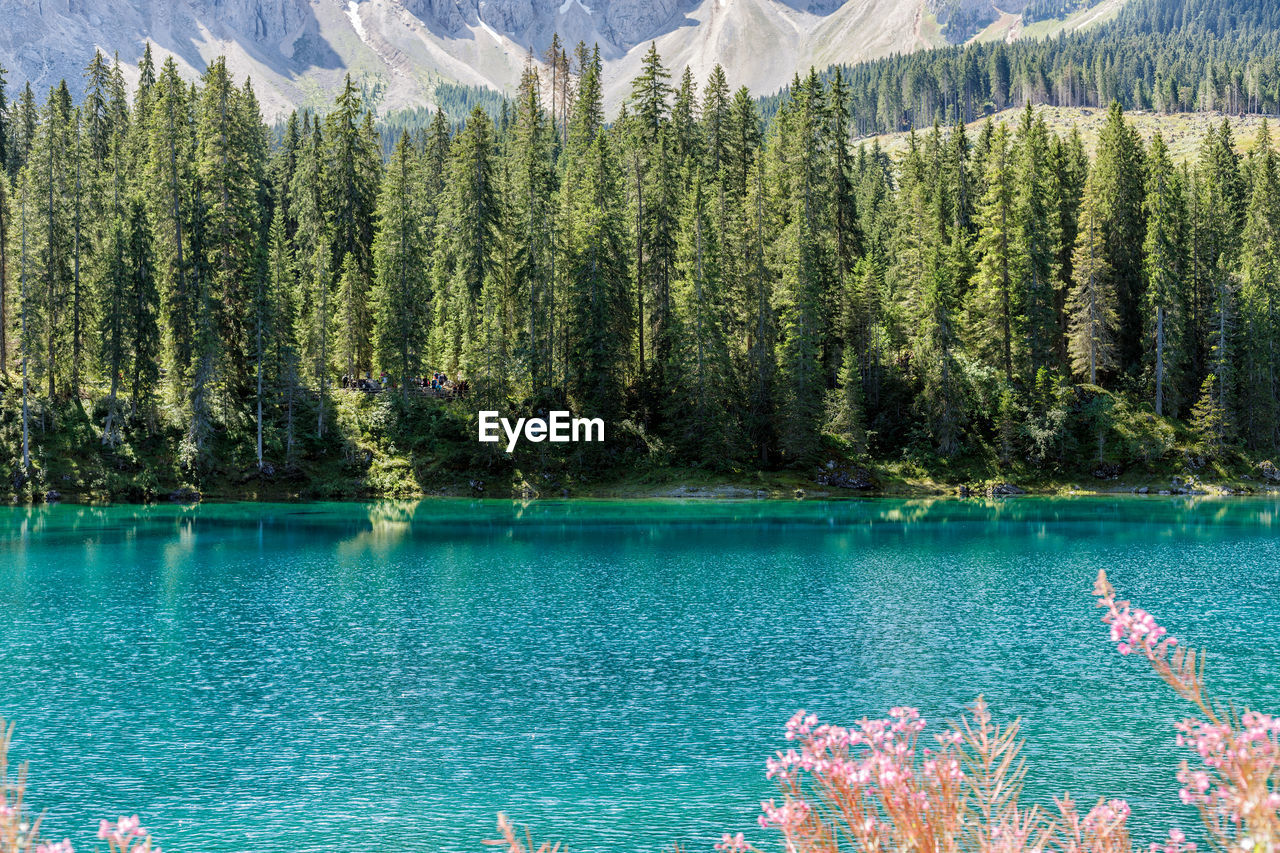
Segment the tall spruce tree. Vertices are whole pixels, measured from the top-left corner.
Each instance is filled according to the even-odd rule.
[[[429,249],[423,227],[423,207],[419,158],[406,133],[402,135],[384,175],[378,210],[379,231],[374,243],[376,355],[378,363],[389,368],[398,379],[406,401],[410,385],[410,377],[418,375],[423,367],[429,318]]]
[[[1146,197],[1147,234],[1144,249],[1144,268],[1146,279],[1146,326],[1147,354],[1156,415],[1177,414],[1182,403],[1181,382],[1184,365],[1185,324],[1187,320],[1188,296],[1187,292],[1186,217],[1183,186],[1162,136],[1157,134],[1150,147],[1147,158]]]
[[[534,400],[546,400],[553,386],[555,304],[554,291],[555,216],[554,127],[541,101],[539,79],[535,69],[527,68],[522,80],[510,152],[512,180],[510,211],[515,238],[519,244],[515,288],[524,307],[523,339],[524,369],[530,394]]]
[[[1118,318],[1114,281],[1110,267],[1105,230],[1105,201],[1099,197],[1099,188],[1091,175],[1087,182],[1080,214],[1079,231],[1073,259],[1074,284],[1068,302],[1068,350],[1075,373],[1083,377],[1092,385],[1098,385],[1101,375],[1115,367]]]
[[[1216,378],[1212,388],[1218,394],[1217,408],[1227,429],[1232,419],[1228,389],[1234,382],[1231,369],[1236,356],[1231,345],[1235,323],[1235,288],[1233,270],[1239,260],[1247,193],[1229,124],[1225,119],[1218,127],[1208,133],[1201,147],[1198,170],[1198,190],[1193,198],[1192,225],[1193,305],[1192,309],[1196,352],[1193,372],[1199,374],[1211,370]]]
[[[151,90],[150,113],[140,116],[148,137],[142,161],[144,165],[143,183],[155,189],[147,197],[155,230],[158,276],[160,281],[168,390],[171,399],[176,400],[186,395],[195,355],[195,332],[200,302],[196,274],[191,255],[191,233],[195,196],[193,112],[188,90],[181,78],[175,61],[170,57],[165,62]]]
[[[1054,189],[1049,133],[1042,116],[1036,116],[1029,103],[1023,113],[1016,143],[1016,229],[1019,265],[1015,308],[1018,318],[1019,371],[1024,383],[1029,386],[1040,371],[1055,369],[1060,329],[1055,309],[1059,244],[1060,238],[1058,212],[1053,205]]]
[[[198,176],[202,191],[201,201],[205,226],[205,261],[211,273],[204,290],[216,336],[206,336],[204,345],[216,347],[216,352],[196,352],[195,359],[212,364],[210,380],[225,385],[226,394],[236,399],[246,398],[252,372],[250,365],[249,307],[261,283],[260,250],[264,231],[260,189],[262,164],[255,158],[264,132],[255,102],[236,86],[224,62],[214,62],[205,73],[197,107]]]
[[[783,395],[778,432],[782,450],[790,464],[812,463],[818,451],[826,388],[822,361],[825,297],[832,272],[829,253],[830,235],[826,216],[830,210],[828,172],[825,153],[827,107],[824,89],[818,75],[813,72],[796,87],[793,99],[779,116],[773,150],[772,173],[783,223],[773,247],[780,275],[777,294],[780,382]]]
[[[1243,235],[1239,303],[1238,354],[1236,425],[1248,447],[1271,452],[1280,445],[1280,283],[1280,163],[1272,144],[1269,128],[1264,120],[1249,166],[1251,189]]]
[[[346,269],[346,259],[351,256],[352,273],[346,280],[351,287],[338,301],[334,315],[343,349],[344,366],[350,373],[371,368],[372,312],[369,306],[375,209],[380,179],[381,159],[371,116],[366,109],[357,86],[348,74],[332,110],[325,118],[325,157],[322,171],[323,193],[332,236],[333,269]]]
[[[974,249],[978,257],[975,277],[968,296],[969,339],[971,348],[991,363],[998,365],[1008,382],[1013,382],[1015,366],[1015,312],[1017,304],[1016,285],[1024,262],[1022,254],[1026,244],[1018,239],[1018,217],[1014,159],[1009,142],[1007,128],[1002,124],[995,132],[991,144],[984,180],[986,188],[977,210],[978,239]]]
[[[1091,177],[1094,181],[1096,200],[1102,205],[1096,210],[1101,217],[1100,228],[1105,238],[1105,254],[1116,299],[1119,324],[1116,339],[1118,368],[1135,376],[1140,369],[1143,358],[1143,273],[1142,250],[1145,239],[1143,148],[1136,131],[1126,119],[1119,103],[1113,103],[1099,137],[1097,154]]]
[[[622,400],[622,374],[630,349],[631,313],[625,247],[627,242],[622,197],[622,176],[608,135],[604,130],[601,79],[602,65],[598,49],[592,52],[583,73],[569,133],[564,191],[568,252],[568,369],[570,391],[579,409],[593,416],[613,417],[620,412]]]
[[[483,109],[476,107],[470,115],[465,126],[452,143],[451,152],[447,223],[439,236],[443,241],[439,279],[436,286],[442,297],[437,303],[436,322],[443,332],[443,349],[435,356],[450,373],[470,366],[465,360],[466,353],[474,356],[482,350],[482,343],[471,334],[478,329],[477,313],[485,280],[491,270],[490,247],[500,215],[499,185],[493,123]]]

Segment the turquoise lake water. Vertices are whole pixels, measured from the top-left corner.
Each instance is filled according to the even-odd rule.
[[[1277,712],[1280,703],[1280,502],[1259,500],[1029,498],[998,502],[872,500],[824,503],[535,503],[428,501],[415,503],[0,509],[0,715],[17,723],[13,758],[31,762],[30,800],[47,809],[46,834],[89,844],[98,818],[138,812],[168,851],[481,850],[499,810],[578,851],[707,849],[722,830],[745,830],[756,842],[775,840],[754,826],[759,800],[771,794],[762,770],[792,712],[801,707],[844,723],[914,703],[935,728],[982,693],[1002,717],[1023,716],[1033,798],[1072,789],[1079,801],[1121,795],[1133,802],[1137,841],[1152,841],[1173,823],[1192,828],[1195,816],[1177,805],[1172,724],[1184,708],[1138,661],[1114,654],[1089,593],[1097,570],[1105,566],[1120,592],[1156,613],[1183,641],[1210,648],[1209,682],[1223,698]]]

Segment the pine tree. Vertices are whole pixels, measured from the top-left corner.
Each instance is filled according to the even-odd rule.
[[[849,286],[855,264],[863,249],[849,147],[850,128],[849,93],[841,71],[837,69],[828,93],[827,137],[824,146],[829,153],[828,162],[830,190],[830,224],[835,256],[835,286],[827,289],[825,310],[828,321],[823,344],[823,363],[834,379],[843,369],[843,350],[847,343],[836,321],[840,314],[845,292]]]
[[[120,382],[130,356],[128,342],[126,338],[129,313],[128,278],[126,255],[127,239],[123,222],[117,217],[112,225],[103,260],[103,279],[100,289],[101,305],[99,334],[101,363],[108,372],[110,384],[102,440],[103,445],[114,446],[119,442],[117,401]]]
[[[955,265],[950,231],[955,214],[944,173],[946,155],[940,129],[936,124],[931,134],[908,155],[909,163],[905,163],[896,244],[902,254],[894,271],[901,298],[900,309],[907,319],[912,371],[920,386],[914,404],[927,425],[937,453],[947,457],[958,451],[960,391],[955,322]]]
[[[190,248],[195,182],[193,163],[194,132],[191,102],[174,60],[171,56],[166,60],[152,89],[151,112],[140,117],[147,125],[148,146],[144,157],[143,183],[155,190],[147,195],[155,228],[157,260],[163,307],[162,312],[170,396],[176,400],[187,392],[195,354],[195,333],[199,301]]]
[[[556,39],[542,68],[529,61],[514,100],[473,111],[454,136],[444,111],[377,125],[350,79],[323,119],[303,110],[269,134],[253,90],[216,59],[198,82],[184,81],[173,59],[157,70],[147,45],[131,101],[119,63],[93,51],[78,104],[64,84],[39,99],[28,85],[10,102],[0,74],[0,370],[20,351],[26,474],[41,464],[33,441],[70,398],[92,404],[107,447],[140,428],[184,435],[177,460],[188,477],[222,453],[245,457],[254,420],[258,466],[301,461],[297,415],[317,418],[306,452],[325,459],[336,450],[329,385],[380,368],[401,383],[428,366],[469,381],[480,404],[531,411],[555,407],[635,421],[695,463],[813,464],[826,431],[852,452],[950,454],[996,448],[1003,465],[1023,451],[1036,465],[1067,464],[1071,441],[1087,428],[1103,439],[1127,429],[1141,398],[1164,416],[1188,416],[1205,453],[1280,449],[1280,161],[1265,129],[1243,165],[1225,121],[1207,135],[1194,166],[1180,169],[1161,137],[1144,149],[1118,104],[1109,111],[1092,169],[1078,132],[1056,137],[1030,106],[1013,130],[989,121],[974,139],[956,122],[991,101],[1204,105],[1262,112],[1280,107],[1261,65],[1240,66],[1237,43],[1208,63],[1198,45],[1192,74],[1177,48],[1156,58],[1135,40],[1132,63],[1084,60],[1075,41],[971,47],[798,77],[783,95],[756,100],[714,68],[700,91],[687,69],[675,87],[652,44],[621,114],[605,115],[599,53],[580,43],[572,59]],[[896,159],[874,142],[850,148],[851,135],[928,124]],[[1075,379],[1109,389],[1070,389],[1060,377],[1069,364]],[[992,410],[962,417],[978,401]],[[542,465],[561,455],[544,446]]]
[[[0,65],[0,172],[5,171],[9,160],[9,153],[12,143],[12,120],[9,114],[10,108],[7,85],[7,69]]]
[[[1100,373],[1110,370],[1116,365],[1116,346],[1115,339],[1118,317],[1113,280],[1107,254],[1107,243],[1102,212],[1106,203],[1098,195],[1099,189],[1091,175],[1087,183],[1080,216],[1079,232],[1073,260],[1074,284],[1068,302],[1068,350],[1075,374],[1087,377],[1090,385],[1098,385]]]
[[[224,62],[215,62],[205,73],[197,107],[197,174],[201,185],[206,234],[205,259],[211,274],[205,285],[206,301],[214,315],[210,320],[216,335],[204,341],[215,350],[195,353],[196,362],[209,362],[208,381],[225,383],[227,393],[237,400],[245,398],[249,383],[251,346],[245,306],[251,304],[261,282],[260,251],[264,233],[261,188],[261,162],[254,155],[260,148],[264,130],[254,102],[234,84]]]
[[[756,303],[754,266],[752,260],[753,231],[751,227],[750,194],[752,170],[760,157],[761,132],[759,116],[745,89],[739,89],[729,104],[724,119],[722,160],[717,177],[717,228],[722,238],[724,292],[727,305],[725,320],[728,325],[725,334],[732,357],[735,406],[735,417],[740,420],[745,416],[748,374],[753,338],[753,307]]]
[[[81,393],[85,356],[87,331],[91,324],[89,313],[92,303],[82,275],[82,265],[89,252],[89,242],[85,222],[86,207],[93,202],[93,192],[86,199],[86,188],[94,186],[85,163],[88,159],[83,132],[82,112],[74,108],[68,134],[68,154],[71,161],[68,168],[75,175],[72,181],[71,216],[72,238],[71,313],[70,324],[71,356],[68,391],[72,398],[79,399]]]
[[[778,202],[786,218],[774,247],[780,274],[778,294],[779,366],[783,396],[779,429],[782,450],[791,464],[812,462],[817,452],[826,388],[821,360],[825,297],[830,275],[827,228],[823,217],[829,210],[828,172],[822,147],[825,137],[826,105],[823,87],[814,72],[796,89],[794,99],[779,117],[773,167]]]
[[[111,117],[108,112],[112,82],[112,69],[102,52],[95,49],[93,58],[85,71],[87,82],[83,108],[88,151],[90,157],[96,166],[101,167],[108,157],[114,129],[111,125]]]
[[[6,374],[8,370],[9,346],[9,328],[10,322],[9,305],[12,297],[9,290],[10,262],[8,245],[12,228],[11,191],[7,175],[0,168],[0,374]]]
[[[670,108],[669,101],[673,92],[669,82],[671,74],[663,65],[655,43],[652,42],[642,61],[640,74],[632,81],[629,108],[641,130],[640,139],[647,145],[654,144],[667,121]]]
[[[11,137],[8,155],[8,168],[10,175],[16,176],[28,161],[31,149],[35,141],[37,126],[39,122],[36,100],[30,81],[27,81],[18,99],[15,116],[11,124]]]
[[[141,196],[133,196],[122,205],[111,223],[102,261],[98,289],[100,308],[98,322],[99,358],[109,375],[110,389],[102,444],[113,445],[119,440],[119,412],[117,398],[122,382],[128,381],[131,419],[147,410],[158,379],[161,344],[158,316],[159,298],[151,225]]]
[[[1221,396],[1217,388],[1217,376],[1210,372],[1205,378],[1201,386],[1198,400],[1191,412],[1191,425],[1204,452],[1211,457],[1220,456],[1226,442],[1227,424],[1225,412],[1220,402]]]
[[[150,410],[154,390],[159,380],[162,345],[159,321],[160,299],[156,271],[153,239],[145,204],[136,196],[129,201],[126,259],[129,285],[128,293],[130,314],[128,333],[132,341],[130,396],[131,417],[136,418],[139,414]]]
[[[20,287],[19,296],[21,309],[20,314],[19,341],[21,358],[22,436],[22,476],[27,479],[31,473],[30,440],[30,408],[29,404],[30,386],[28,379],[30,353],[32,349],[28,323],[30,299],[29,280],[28,229],[27,212],[31,181],[29,174],[23,177],[20,204]]]
[[[1250,161],[1251,189],[1243,235],[1239,303],[1240,324],[1239,341],[1235,347],[1239,355],[1236,423],[1242,437],[1251,448],[1272,451],[1280,438],[1280,383],[1280,245],[1280,163],[1271,144],[1269,128],[1264,122],[1259,132],[1258,143]]]
[[[378,208],[379,231],[374,243],[376,356],[379,364],[391,368],[407,400],[410,377],[420,374],[423,363],[429,317],[428,247],[423,226],[420,167],[417,154],[405,133],[397,145],[384,177]]]
[[[1017,237],[1017,214],[1015,184],[1015,167],[1005,126],[1001,125],[995,132],[985,173],[986,190],[979,205],[977,215],[978,239],[974,249],[978,257],[977,269],[970,293],[968,309],[970,347],[988,362],[999,366],[1008,382],[1013,382],[1014,372],[1016,282],[1024,261],[1020,253],[1024,245]]]
[[[319,395],[316,417],[316,438],[323,438],[331,367],[330,331],[333,281],[331,233],[324,195],[324,170],[326,146],[321,125],[305,115],[298,160],[290,189],[290,206],[296,219],[295,256],[299,294],[297,310],[297,335],[300,363],[306,368],[305,375],[317,388]]]
[[[672,410],[667,419],[676,432],[680,445],[693,451],[692,456],[702,459],[726,459],[731,432],[727,421],[731,370],[725,333],[721,248],[701,170],[695,172],[686,197],[681,219],[676,302],[679,335],[672,362],[665,374],[676,381],[668,403]]]
[[[1100,229],[1104,235],[1106,260],[1110,269],[1118,314],[1116,342],[1118,369],[1133,374],[1141,367],[1143,352],[1143,289],[1142,249],[1145,238],[1145,225],[1143,209],[1143,158],[1142,145],[1135,129],[1127,121],[1119,104],[1113,103],[1099,138],[1097,155],[1091,176],[1095,184]]]
[[[743,243],[747,256],[745,264],[749,315],[745,378],[746,414],[745,421],[746,431],[760,466],[770,465],[775,444],[777,360],[776,356],[777,324],[773,287],[775,272],[769,262],[769,243],[771,224],[767,210],[770,199],[766,187],[764,158],[759,156],[749,168]]]
[[[269,386],[268,365],[271,340],[278,328],[274,310],[276,301],[273,287],[276,283],[276,265],[282,261],[278,256],[284,241],[283,213],[278,207],[273,216],[269,235],[270,245],[262,248],[258,260],[265,268],[259,270],[254,279],[252,314],[249,325],[252,343],[255,383],[254,395],[255,399],[256,463],[260,473],[267,469],[264,446],[266,426],[265,421],[266,394]]]
[[[357,87],[348,73],[341,92],[335,101],[335,109],[325,118],[325,158],[322,173],[324,199],[330,222],[334,269],[346,269],[346,258],[351,255],[354,271],[347,281],[353,288],[338,301],[335,317],[341,328],[341,340],[348,342],[345,366],[350,373],[371,368],[372,314],[368,302],[372,268],[371,246],[373,241],[375,208],[380,179],[381,160],[371,117],[365,108]]]
[[[553,160],[553,127],[542,105],[536,71],[530,67],[523,78],[517,109],[511,149],[512,188],[510,204],[513,231],[519,247],[514,287],[523,306],[526,320],[522,333],[525,370],[531,395],[536,400],[545,398],[552,388],[555,314],[554,285],[555,220],[556,210],[554,205],[555,179]]]
[[[648,340],[655,350],[655,378],[661,383],[661,369],[669,355],[669,341],[665,326],[669,316],[673,237],[672,221],[676,219],[670,187],[672,174],[669,146],[671,131],[669,118],[672,89],[669,84],[670,74],[662,64],[654,43],[643,59],[641,72],[633,81],[629,104],[632,138],[628,140],[630,151],[625,163],[634,215],[636,302],[637,372],[643,381],[646,368],[646,326],[649,321],[646,303],[653,308],[654,332]]]
[[[1057,265],[1058,278],[1054,285],[1055,297],[1055,309],[1058,325],[1058,360],[1065,370],[1069,364],[1066,345],[1068,328],[1066,305],[1074,279],[1074,252],[1079,230],[1079,212],[1088,173],[1088,160],[1078,128],[1073,127],[1070,135],[1065,138],[1057,136],[1053,139],[1051,151],[1054,197],[1052,203],[1057,217],[1058,242]]]
[[[703,140],[703,165],[709,175],[717,179],[722,169],[728,165],[730,158],[731,109],[732,105],[729,84],[723,67],[717,63],[709,76],[703,96],[700,119],[700,135]]]
[[[477,312],[485,280],[491,270],[490,247],[500,214],[500,205],[493,124],[483,109],[477,107],[452,145],[447,226],[440,234],[446,243],[442,248],[442,277],[435,287],[444,296],[437,304],[436,322],[444,332],[444,350],[437,355],[449,372],[466,372],[475,365],[466,363],[464,355],[482,350],[482,343],[471,334],[478,329]]]
[[[1018,344],[1021,378],[1029,386],[1040,370],[1056,367],[1059,326],[1055,310],[1058,254],[1060,237],[1058,213],[1053,204],[1054,189],[1049,134],[1042,117],[1036,117],[1029,104],[1024,112],[1016,144],[1017,151],[1015,215],[1018,265],[1015,310],[1018,317]]]
[[[432,253],[432,304],[433,318],[428,335],[427,353],[433,367],[441,367],[444,348],[444,330],[441,324],[443,306],[447,303],[449,292],[447,288],[448,235],[449,225],[447,210],[450,200],[446,190],[450,177],[448,168],[451,154],[451,128],[442,110],[437,109],[423,141],[423,167],[424,229],[428,245]]]
[[[1146,209],[1147,231],[1143,254],[1146,279],[1146,305],[1148,352],[1154,390],[1154,406],[1156,414],[1177,414],[1179,407],[1179,389],[1183,360],[1183,325],[1186,319],[1186,261],[1185,206],[1182,186],[1162,137],[1157,134],[1147,155]]]
[[[31,201],[31,255],[35,268],[27,298],[27,334],[41,343],[40,358],[35,360],[36,375],[46,381],[48,399],[56,399],[58,379],[69,372],[67,358],[72,331],[67,309],[73,297],[75,252],[74,217],[76,144],[74,133],[75,118],[69,92],[64,85],[51,89],[27,159],[26,169]]]
[[[600,82],[601,63],[598,50],[592,53],[581,78],[579,95],[570,129],[565,181],[565,218],[568,235],[569,319],[567,333],[569,387],[579,409],[594,416],[612,417],[620,411],[622,394],[621,375],[630,350],[631,306],[629,297],[624,214],[621,205],[621,176],[608,135],[604,132]]]
[[[1192,371],[1196,376],[1212,370],[1216,377],[1215,387],[1219,395],[1218,405],[1230,421],[1227,389],[1232,380],[1231,369],[1235,356],[1230,345],[1235,317],[1235,298],[1232,271],[1239,258],[1247,194],[1229,126],[1225,118],[1221,125],[1206,136],[1200,154],[1198,190],[1193,197],[1192,226],[1192,263],[1194,279],[1192,313],[1196,351]]]
[[[270,170],[270,180],[272,191],[273,217],[275,208],[282,212],[286,238],[291,240],[296,232],[297,224],[290,207],[291,200],[289,191],[296,169],[302,141],[301,124],[297,110],[291,112],[281,140],[273,155]]]
[[[363,356],[371,340],[364,337],[366,330],[372,333],[374,317],[371,302],[371,286],[354,253],[343,254],[334,295],[334,303],[337,307],[332,316],[330,333],[333,344],[333,359],[346,376],[354,376],[372,364]]]
[[[567,140],[568,116],[571,110],[574,91],[567,53],[557,33],[553,33],[552,40],[544,56],[544,60],[549,72],[550,108],[552,130],[562,146]]]
[[[698,99],[697,85],[691,69],[687,65],[682,73],[680,86],[676,90],[671,117],[673,150],[678,163],[683,167],[691,160],[700,157],[701,142],[696,114]]]
[[[331,253],[327,231],[321,231],[307,262],[299,263],[300,297],[299,303],[298,336],[301,353],[310,378],[317,388],[319,398],[317,409],[316,439],[324,438],[325,433],[325,416],[328,403],[328,389],[332,371],[330,331],[333,279],[330,263]]]
[[[267,346],[267,356],[270,365],[269,376],[283,411],[284,427],[284,457],[286,464],[293,464],[296,438],[295,414],[300,388],[300,355],[296,335],[298,320],[295,263],[287,233],[288,229],[284,210],[282,205],[276,209],[269,234],[267,308],[264,313],[271,321]],[[263,332],[269,331],[264,323]]]

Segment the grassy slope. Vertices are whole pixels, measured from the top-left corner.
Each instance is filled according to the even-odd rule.
[[[1021,39],[1038,39],[1056,36],[1060,33],[1069,33],[1087,29],[1114,19],[1124,4],[1124,0],[1103,0],[1094,7],[1076,12],[1062,19],[1052,19],[1034,22],[1024,26],[1020,14],[1004,13],[970,40],[975,42],[1010,41]]]
[[[1263,118],[1255,115],[1241,116],[1202,112],[1167,114],[1138,111],[1128,113],[1127,117],[1144,140],[1149,142],[1158,131],[1162,134],[1176,162],[1190,161],[1196,157],[1207,131],[1226,119],[1231,127],[1240,151],[1246,152],[1254,147]],[[1060,134],[1069,134],[1073,127],[1079,130],[1088,153],[1092,156],[1096,148],[1098,137],[1106,118],[1106,110],[1099,108],[1076,108],[1042,106],[1035,109],[1044,116],[1051,131]],[[904,132],[859,139],[856,144],[877,142],[892,155],[901,154],[907,147],[909,134]],[[1021,109],[1011,108],[995,114],[990,118],[997,123],[1006,122],[1014,128],[1021,119]],[[1268,126],[1273,140],[1280,142],[1280,122],[1271,119]],[[976,137],[986,118],[966,125],[972,139]]]

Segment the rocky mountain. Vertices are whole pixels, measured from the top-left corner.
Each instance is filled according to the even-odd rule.
[[[599,44],[606,61],[606,87],[611,106],[620,102],[649,42],[655,40],[669,67],[679,70],[687,64],[701,80],[717,62],[724,65],[733,86],[745,84],[760,92],[777,90],[797,71],[932,46],[946,40],[941,22],[963,20],[967,29],[1011,10],[995,8],[992,0],[0,0],[0,63],[8,69],[10,87],[28,80],[42,90],[64,78],[77,87],[94,48],[119,56],[135,78],[134,66],[148,40],[159,57],[172,55],[186,73],[195,77],[212,57],[224,54],[237,75],[251,77],[269,118],[301,105],[326,104],[348,70],[359,80],[382,112],[430,102],[435,85],[443,79],[510,92],[530,51],[540,56],[556,32],[567,43]]]

